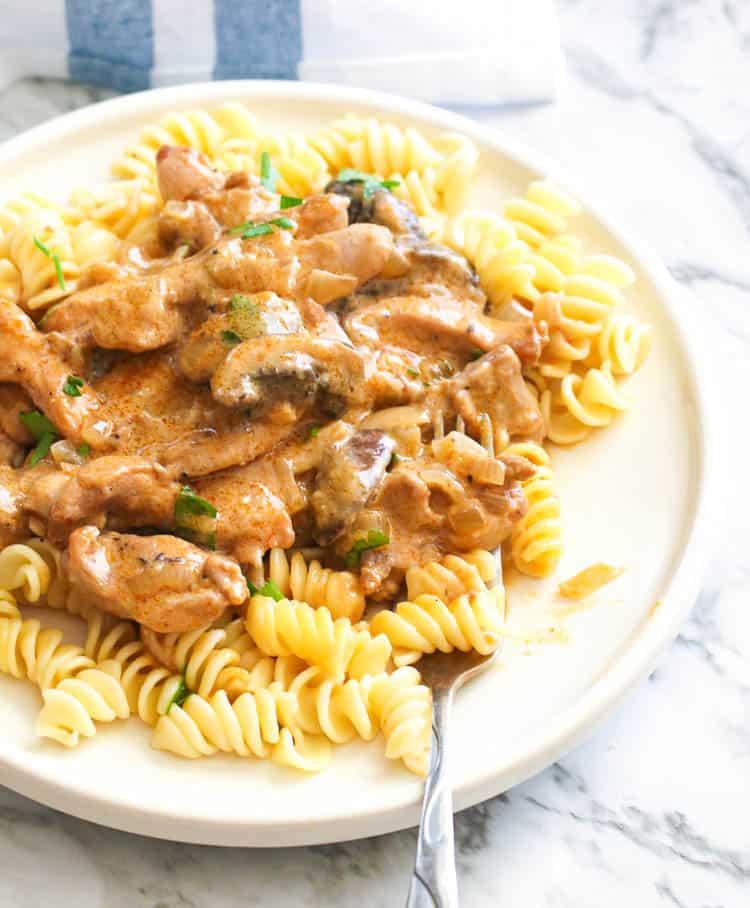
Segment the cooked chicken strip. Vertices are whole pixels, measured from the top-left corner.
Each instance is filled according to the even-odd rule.
[[[500,346],[470,364],[459,374],[440,385],[427,399],[426,403],[431,408],[452,410],[464,419],[471,434],[478,438],[482,414],[488,414],[497,433],[507,432],[508,436],[541,441],[545,433],[544,421],[536,400],[524,381],[518,357],[510,346]]]
[[[167,266],[159,272],[138,278],[102,284],[73,295],[47,313],[41,323],[43,330],[63,332],[81,348],[99,347],[139,352],[155,349],[175,341],[181,333],[184,315],[180,308],[195,302],[211,303],[218,289],[230,292],[254,293],[268,290],[290,299],[310,298],[323,305],[346,294],[378,274],[389,257],[392,247],[391,234],[384,228],[372,225],[356,225],[308,239],[296,240],[288,230],[278,229],[269,234],[245,239],[229,236],[210,249],[183,262]]]
[[[6,384],[0,386],[0,429],[9,437],[20,444],[33,444],[33,437],[24,425],[20,418],[20,414],[35,409],[32,401],[21,387],[16,385]]]
[[[172,535],[140,536],[116,533],[101,533],[96,527],[86,526],[78,529],[71,535],[63,563],[71,584],[71,594],[81,602],[121,617],[133,619],[157,632],[185,632],[210,624],[231,606],[240,606],[247,597],[247,586],[239,566],[228,557],[206,551]]]
[[[165,468],[145,458],[113,455],[101,457],[82,466],[59,489],[49,510],[48,536],[54,542],[62,543],[77,526],[93,525],[101,529],[112,524],[112,518],[119,520],[121,525],[127,527],[145,526],[169,528],[173,525],[175,501],[181,486],[169,476]]]
[[[229,553],[243,565],[258,566],[267,550],[273,547],[289,548],[294,542],[294,533],[290,516],[284,502],[261,483],[247,480],[241,471],[231,470],[196,481],[195,486],[197,493],[213,504],[218,510],[216,529],[216,544],[218,548]]]
[[[84,422],[98,406],[98,402],[87,386],[80,388],[78,397],[63,393],[63,388],[72,371],[56,351],[53,339],[40,332],[26,313],[14,305],[2,305],[0,309],[0,348],[3,352],[0,358],[0,382],[7,382],[19,385],[29,394],[35,404],[51,421],[63,435],[77,442]]]
[[[505,322],[480,314],[472,303],[448,296],[440,298],[438,306],[435,299],[416,296],[394,297],[373,304],[362,306],[349,313],[344,320],[345,329],[354,342],[363,346],[388,347],[406,349],[436,360],[453,355],[464,364],[470,358],[506,343],[513,348],[525,366],[531,366],[537,362],[546,337],[532,321]]]

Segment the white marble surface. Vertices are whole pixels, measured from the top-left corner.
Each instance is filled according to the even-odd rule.
[[[729,454],[722,466],[731,484],[731,497],[718,508],[712,569],[690,620],[648,681],[635,689],[587,743],[530,782],[456,817],[461,903],[468,908],[533,907],[745,908],[750,902],[750,561],[747,551],[750,493],[742,478],[748,455],[747,398],[750,370],[750,2],[744,0],[567,0],[560,5],[568,75],[557,105],[474,114],[557,159],[606,204],[648,238],[682,286],[684,303],[705,323],[706,355],[716,363],[717,414],[728,423]],[[62,815],[0,789],[0,905],[153,908],[251,905],[389,908],[403,904],[415,840],[413,831],[352,843],[294,850],[238,851],[154,841],[104,829]],[[102,95],[86,88],[25,80],[0,95],[0,139]]]

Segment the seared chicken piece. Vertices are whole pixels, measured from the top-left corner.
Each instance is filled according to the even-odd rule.
[[[48,513],[48,536],[54,542],[62,543],[76,526],[93,525],[101,529],[112,524],[113,519],[125,527],[147,526],[170,528],[174,522],[174,505],[181,486],[160,465],[143,457],[114,455],[101,457],[83,465],[59,488]]]
[[[438,449],[426,458],[401,464],[387,475],[380,492],[371,503],[373,510],[386,518],[390,528],[388,545],[365,552],[361,559],[362,586],[366,593],[380,599],[393,595],[409,566],[440,558],[446,552],[467,551],[477,548],[492,550],[509,536],[515,523],[527,512],[527,500],[516,475],[529,476],[530,469],[523,470],[515,463],[512,472],[500,461],[489,458],[482,447],[461,435],[463,465],[454,473],[455,462],[443,463],[445,452]]]
[[[291,518],[284,502],[261,483],[247,480],[241,469],[237,471],[231,470],[198,480],[195,484],[196,492],[217,507],[216,540],[217,547],[227,552],[244,565],[257,566],[267,550],[273,547],[289,548],[295,541]]]
[[[101,443],[116,448],[119,453],[141,454],[172,468],[182,476],[201,476],[238,464],[248,463],[271,449],[291,431],[290,422],[251,419],[245,411],[225,409],[212,398],[209,388],[193,384],[182,377],[166,355],[153,353],[140,358],[132,358],[115,366],[95,385],[102,401],[101,419],[107,423],[109,431]]]
[[[211,303],[218,289],[229,292],[252,293],[270,290],[283,297],[300,300],[309,297],[322,305],[344,296],[379,273],[392,251],[392,236],[384,228],[372,225],[357,225],[307,239],[296,240],[288,230],[278,229],[269,234],[244,239],[229,235],[216,246],[186,260],[140,278],[102,284],[73,295],[47,313],[42,322],[43,331],[65,333],[69,340],[85,350],[93,346],[137,352],[152,350],[175,341],[181,333],[185,316],[182,308],[197,302]]]
[[[62,391],[72,371],[55,349],[54,339],[46,336],[38,330],[28,315],[15,305],[2,305],[0,309],[0,381],[21,385],[30,396],[36,406],[45,414],[62,434],[77,442],[84,422],[98,406],[96,398],[86,385],[80,388],[78,396],[70,396]]]
[[[434,394],[428,396],[427,403],[430,407],[455,412],[463,418],[471,435],[478,437],[480,433],[480,422],[482,414],[488,414],[496,431],[505,431],[510,438],[521,438],[541,441],[545,433],[544,421],[536,400],[524,381],[518,357],[510,346],[500,346],[470,364],[459,374],[441,384]]]
[[[472,303],[451,297],[395,296],[373,304],[360,306],[345,317],[343,326],[355,344],[366,346],[401,348],[438,360],[452,357],[462,367],[470,357],[487,352],[503,344],[509,344],[516,352],[524,366],[535,365],[547,336],[530,320],[505,322],[480,314]]]
[[[34,410],[34,405],[24,390],[18,385],[5,384],[0,386],[0,430],[6,434],[9,438],[22,445],[29,445],[33,443],[33,437],[24,425],[20,418],[20,413]]]
[[[167,535],[139,536],[116,533],[101,533],[96,527],[86,526],[73,531],[63,562],[71,584],[71,594],[83,604],[94,606],[117,616],[132,619],[157,632],[185,632],[210,624],[229,607],[241,605],[247,597],[247,586],[239,566],[228,557],[207,551],[176,537]]]
[[[350,526],[372,495],[382,484],[395,447],[395,441],[381,430],[370,429],[361,431],[327,449],[316,477],[314,490],[310,497],[310,503],[315,519],[315,536],[320,545],[329,545]]]
[[[159,150],[156,156],[156,166],[158,186],[162,199],[166,202],[171,200],[184,201],[221,188],[224,184],[224,177],[212,167],[207,158],[194,148],[164,145]]]

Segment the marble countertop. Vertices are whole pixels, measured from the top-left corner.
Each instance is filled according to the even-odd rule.
[[[457,848],[462,904],[468,908],[533,907],[745,908],[750,902],[750,561],[747,551],[750,499],[735,457],[731,469],[727,458],[726,475],[734,479],[731,504],[717,506],[716,553],[700,599],[674,645],[646,682],[637,687],[585,744],[528,783],[456,816]],[[727,451],[746,452],[750,441],[745,397],[750,377],[750,9],[745,0],[563,0],[560,9],[568,72],[557,104],[471,114],[557,159],[594,195],[649,240],[681,286],[684,306],[702,315],[707,355],[717,362],[717,414],[728,424]],[[291,850],[232,850],[156,841],[108,830],[67,817],[0,788],[0,905],[28,907],[75,904],[77,908],[182,908],[250,905],[390,908],[403,904],[415,846],[414,830],[352,843]],[[0,139],[103,96],[102,92],[57,82],[25,80],[0,93]]]

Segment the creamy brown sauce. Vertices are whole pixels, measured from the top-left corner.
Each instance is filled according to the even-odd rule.
[[[529,464],[501,454],[510,439],[542,437],[542,416],[521,375],[521,367],[535,364],[546,340],[531,321],[503,322],[485,315],[485,299],[467,262],[449,249],[427,242],[412,211],[383,189],[366,198],[362,183],[335,184],[298,206],[279,212],[279,198],[244,173],[221,177],[194,151],[163,147],[156,159],[163,205],[156,238],[148,247],[124,250],[121,265],[91,267],[80,290],[50,310],[37,325],[16,306],[0,309],[0,543],[41,532],[65,550],[63,561],[75,597],[108,611],[132,617],[153,630],[183,630],[204,624],[245,599],[241,570],[256,574],[269,547],[324,547],[330,565],[342,567],[353,550],[367,595],[382,599],[396,595],[406,568],[453,551],[500,545],[527,508],[520,481],[529,475]],[[55,426],[57,444],[33,466],[25,456],[34,440],[18,414],[36,408]],[[497,458],[465,435],[450,431],[459,417],[474,440],[491,425]],[[84,380],[75,396],[63,391],[71,374]]]

